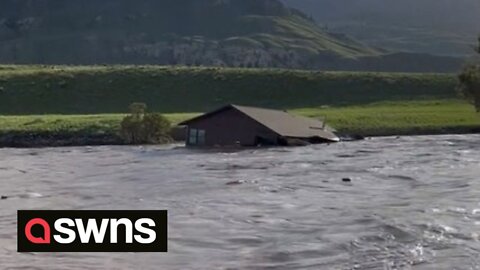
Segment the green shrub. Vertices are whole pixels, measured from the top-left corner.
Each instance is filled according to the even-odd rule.
[[[149,113],[144,116],[143,123],[143,130],[146,142],[157,143],[167,143],[171,141],[170,134],[171,125],[169,121],[162,114],[158,113]]]
[[[121,135],[126,144],[149,144],[166,143],[171,142],[170,132],[171,124],[164,116],[158,113],[148,113],[146,104],[141,103],[134,103],[129,106],[130,114],[123,119],[121,123]]]
[[[460,84],[460,90],[465,97],[469,100],[473,102],[478,112],[480,112],[480,65],[471,65],[466,67],[463,71],[459,76]]]

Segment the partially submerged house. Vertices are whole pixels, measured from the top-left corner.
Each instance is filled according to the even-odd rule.
[[[233,105],[228,105],[216,110],[178,124],[181,126],[186,126],[187,133],[186,142],[188,146],[247,146],[270,145],[300,145],[322,143],[338,142],[339,138],[335,135],[334,130],[322,121],[310,118],[293,115],[284,111]]]

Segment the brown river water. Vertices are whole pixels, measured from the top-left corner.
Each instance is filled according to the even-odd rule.
[[[389,137],[363,141],[293,148],[249,149],[235,152],[189,150],[179,146],[157,147],[122,147],[116,146],[32,149],[0,149],[0,194],[8,198],[0,201],[0,269],[480,269],[480,135],[460,135],[459,136]],[[169,213],[169,253],[76,253],[54,254],[31,253],[21,254],[16,251],[16,212],[20,209],[88,210],[131,209],[167,209]],[[342,182],[347,176],[352,182]]]

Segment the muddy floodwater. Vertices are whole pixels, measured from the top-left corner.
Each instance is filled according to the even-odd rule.
[[[390,138],[377,138],[365,141],[291,148],[251,149],[234,152],[189,150],[178,146],[158,147],[95,147],[32,149],[0,149],[0,239],[0,269],[480,269],[480,136],[476,135]],[[16,213],[20,209],[91,210],[126,209],[169,210],[169,252],[152,254],[110,253],[20,254],[16,252]],[[341,181],[350,177],[351,182]]]

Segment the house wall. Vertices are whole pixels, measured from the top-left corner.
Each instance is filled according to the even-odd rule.
[[[274,141],[276,141],[278,136],[273,132],[242,113],[234,109],[227,110],[202,119],[200,119],[188,125],[188,132],[192,129],[205,130],[205,146],[234,146],[239,142],[241,146],[251,146],[255,145],[257,136]],[[189,138],[188,133],[186,140],[188,145]]]

